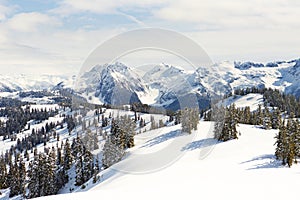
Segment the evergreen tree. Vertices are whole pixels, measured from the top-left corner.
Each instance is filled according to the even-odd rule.
[[[182,132],[186,132],[190,134],[191,134],[192,130],[197,130],[197,126],[199,122],[199,113],[197,109],[185,108],[185,109],[181,111],[181,117],[180,115],[182,127]]]
[[[83,184],[91,178],[93,174],[93,166],[94,168],[93,160],[93,156],[88,149],[84,146],[82,140],[81,142],[80,138],[77,138],[76,147],[75,146],[76,150],[75,164],[76,178],[75,185],[79,186]]]
[[[55,151],[52,150],[49,156],[43,153],[39,153],[34,159],[34,160],[29,163],[29,167],[27,173],[28,179],[27,194],[27,198],[33,198],[50,195],[56,194],[59,188],[57,188],[56,183],[56,178],[55,167],[56,169],[55,160]]]
[[[114,142],[112,141],[115,141],[110,138],[114,136],[110,136],[106,139],[103,150],[102,164],[104,168],[107,168],[120,161],[125,154],[125,152],[123,148],[118,145]]]
[[[265,107],[264,110],[263,126],[263,127],[268,130],[272,128],[272,124],[271,115],[269,110],[268,107]]]
[[[38,197],[40,196],[39,185],[40,184],[39,179],[40,181],[39,172],[39,163],[37,157],[34,157],[34,160],[29,163],[27,174],[28,178],[28,184],[27,188],[28,192],[27,194],[27,198],[33,198]]]
[[[214,123],[214,138],[218,140],[221,140],[222,136],[223,129],[224,125],[226,109],[225,108],[221,106],[219,107],[216,106],[212,108],[214,113],[213,119]]]
[[[280,126],[282,119],[281,121],[280,110],[277,108],[272,114],[272,128],[274,129],[278,129]]]
[[[0,158],[0,189],[4,189],[7,188],[7,169],[6,164],[2,155]]]
[[[294,134],[295,151],[295,157],[298,157],[299,159],[300,155],[300,125],[298,120],[294,120],[295,131]],[[297,162],[296,159],[295,161]]]
[[[225,110],[225,114],[223,127],[220,121],[215,124],[215,128],[214,132],[215,134],[215,138],[220,141],[227,141],[233,139],[238,139],[236,125],[237,127],[238,119],[236,111],[235,106],[234,104],[227,108]],[[222,127],[222,131],[220,133],[220,127]],[[218,117],[217,119],[222,119],[222,117]]]
[[[22,194],[24,193],[26,177],[26,172],[25,163],[18,157],[17,156],[14,166],[9,170],[12,170],[13,175],[13,179],[10,180],[10,194],[9,196],[11,197]]]
[[[261,104],[258,105],[257,114],[257,118],[256,125],[263,125],[263,120],[264,116],[263,115],[262,108]]]
[[[69,140],[67,139],[64,146],[64,150],[63,157],[64,155],[63,163],[63,167],[66,171],[70,169],[72,164],[73,160],[71,152],[72,152],[70,147]]]
[[[94,160],[93,156],[89,150],[88,152],[87,148],[84,152],[83,159],[83,176],[84,174],[83,181],[85,182],[87,181],[93,176],[94,172]]]
[[[250,124],[251,122],[251,113],[249,105],[248,107],[247,105],[244,109],[243,117],[244,119],[244,123],[246,124]]]
[[[287,164],[286,163],[287,154],[288,150],[288,139],[287,126],[286,128],[284,121],[280,126],[280,127],[278,135],[275,136],[276,140],[276,148],[275,153],[276,159],[281,160],[283,165]]]

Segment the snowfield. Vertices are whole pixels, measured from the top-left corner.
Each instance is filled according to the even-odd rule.
[[[129,155],[121,162],[99,173],[100,180],[97,184],[88,183],[85,192],[66,194],[56,196],[44,197],[42,199],[99,199],[174,199],[187,199],[191,198],[212,199],[283,199],[294,198],[299,195],[298,186],[299,188],[298,179],[300,169],[299,165],[293,165],[292,168],[282,167],[280,162],[276,161],[274,155],[274,137],[278,130],[266,130],[250,125],[239,125],[238,129],[241,133],[239,139],[221,143],[217,143],[212,137],[207,137],[208,131],[213,123],[201,121],[197,131],[193,132],[192,135],[183,135],[179,133],[170,134],[180,126],[167,127],[150,132],[144,133],[138,137],[146,137],[149,133],[149,138],[144,140],[138,139],[136,147],[130,150]],[[144,169],[155,168],[155,164],[168,159],[168,154],[163,153],[164,149],[168,149],[170,155],[180,152],[180,156],[172,163],[167,164],[157,171],[141,173],[125,172],[128,163],[133,166],[138,165]],[[156,157],[152,157],[151,162],[143,162],[137,157],[135,153],[148,155],[156,151]],[[211,153],[204,158],[200,159],[201,152],[206,148],[211,149]],[[179,148],[168,148],[175,141],[183,146]],[[130,159],[130,163],[125,162]]]
[[[258,105],[260,104],[263,105],[263,95],[259,94],[251,93],[244,96],[232,96],[220,102],[219,105],[227,107],[234,103],[237,109],[238,108],[244,108],[248,106],[249,107],[251,112],[258,109]]]

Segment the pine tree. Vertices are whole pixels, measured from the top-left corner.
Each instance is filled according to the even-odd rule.
[[[19,153],[15,155],[15,158],[14,163],[10,162],[9,165],[9,172],[7,177],[8,185],[10,188],[10,195],[8,196],[12,197],[21,194],[23,194],[24,190],[26,174],[25,173],[25,165],[22,160]]]
[[[83,181],[85,182],[87,181],[93,176],[94,172],[94,159],[92,154],[87,149],[84,151],[83,158],[83,176],[84,174]]]
[[[288,140],[288,144],[287,149],[288,147],[287,154],[287,158],[286,158],[288,166],[291,167],[293,163],[293,162],[295,159],[295,148],[294,137],[292,136],[290,136]]]
[[[94,167],[93,173],[94,171],[93,178],[93,183],[95,183],[99,180],[98,173],[100,172],[99,161],[97,157],[95,160]]]
[[[259,104],[258,107],[257,114],[257,118],[256,125],[263,125],[263,114],[261,104]]]
[[[186,133],[191,134],[192,130],[192,124],[191,119],[190,112],[189,108],[186,108],[182,110],[181,113],[181,118],[182,132]]]
[[[6,164],[2,155],[0,158],[0,189],[4,189],[7,188],[7,169]]]
[[[75,154],[74,159],[75,157],[75,166],[76,178],[75,185],[78,186],[82,185],[84,182],[84,174],[83,169],[84,165],[83,162],[83,158],[84,150],[83,149],[84,147],[79,137],[77,137],[76,142],[74,148],[73,154]]]
[[[268,107],[265,107],[264,110],[263,126],[263,127],[268,130],[272,128],[272,124],[270,111],[269,111]]]
[[[197,130],[199,121],[199,110],[196,108],[195,108],[191,110],[191,114],[192,118],[191,120],[192,124],[192,128],[193,130]]]
[[[222,107],[214,107],[212,108],[214,113],[213,122],[214,120],[214,138],[220,141],[222,137],[223,127],[224,127],[225,115],[226,110],[225,108],[221,106]]]
[[[46,178],[45,191],[46,195],[52,195],[57,193],[59,188],[57,188],[56,179],[56,175],[57,167],[56,163],[57,163],[55,150],[53,147],[48,157],[46,157],[45,168],[44,170],[47,171]]]
[[[245,125],[246,124],[250,124],[251,122],[251,113],[249,105],[248,107],[247,105],[244,109],[244,115],[243,113],[244,118],[243,116],[244,120]]]
[[[110,138],[114,136],[110,136],[106,139],[103,150],[102,164],[104,168],[107,168],[116,163],[120,161],[125,154],[125,153],[124,149],[115,143]]]
[[[38,177],[39,171],[39,167],[37,157],[35,157],[33,161],[30,161],[28,168],[27,174],[28,178],[28,184],[27,188],[28,192],[26,197],[29,198],[33,198],[38,197],[40,196],[39,185],[40,184],[39,179],[39,175]]]
[[[281,121],[280,110],[277,108],[272,114],[272,128],[274,129],[278,129],[280,126],[282,119]]]
[[[14,165],[11,161],[9,164],[9,170],[7,178],[8,180],[8,185],[10,188],[10,192],[9,197],[12,197],[18,194],[18,190],[21,188],[18,188],[18,184],[16,184],[18,181],[19,176],[18,178],[18,176],[17,165]]]
[[[150,121],[151,127],[150,125],[150,130],[153,130],[157,128],[157,126],[156,122],[154,118],[154,116],[150,116]]]
[[[275,155],[277,159],[282,161],[282,165],[286,165],[287,161],[287,159],[289,151],[289,140],[288,131],[290,128],[290,122],[288,122],[286,126],[285,123],[282,123],[280,127],[278,135],[274,138],[276,138],[276,146]]]
[[[181,117],[182,131],[182,132],[186,132],[190,134],[191,134],[192,130],[197,130],[197,126],[199,122],[199,113],[197,109],[186,108],[180,112],[181,114],[180,119]]]
[[[70,147],[69,140],[67,139],[64,146],[64,150],[63,157],[64,155],[63,163],[63,167],[66,171],[70,169],[72,164],[73,160],[71,152],[72,152]]]
[[[52,150],[49,156],[43,153],[39,153],[34,159],[34,160],[29,163],[29,167],[27,172],[28,180],[28,184],[27,188],[28,192],[26,196],[28,198],[32,198],[50,195],[56,194],[58,190],[57,186],[56,185],[56,175],[55,170],[56,166],[55,162],[55,151]]]
[[[295,151],[295,157],[300,157],[300,125],[298,120],[294,120],[295,131],[294,135]],[[296,162],[298,161],[296,160],[295,160]]]
[[[83,144],[83,143],[80,138],[77,138],[75,146],[76,151],[75,164],[76,177],[75,184],[77,186],[79,186],[83,184],[91,178],[93,174],[93,166],[94,168],[93,161],[93,156],[90,152]]]
[[[238,118],[235,107],[235,104],[234,104],[229,107],[229,121],[230,135],[230,139],[238,139],[237,133],[238,134],[237,130]]]
[[[235,106],[234,104],[227,108],[225,110],[225,114],[223,127],[222,125],[222,121],[218,121],[215,125],[215,131],[214,129],[215,138],[220,141],[227,141],[233,139],[238,139],[236,125],[237,127],[238,119],[236,111]],[[215,118],[217,118],[219,120],[223,118],[220,116]],[[220,133],[220,129],[222,128],[222,130]]]

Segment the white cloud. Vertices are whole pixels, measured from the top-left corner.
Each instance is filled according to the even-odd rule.
[[[42,26],[54,26],[61,25],[60,21],[53,17],[49,16],[49,15],[36,12],[31,12],[29,13],[20,13],[15,15],[11,18],[6,21],[7,26],[12,29],[16,31],[27,32],[35,32],[39,28]]]
[[[171,2],[167,5],[157,10],[153,10],[153,15],[160,19],[162,19],[173,22],[192,23],[201,26],[205,25],[221,29],[228,28],[242,29],[249,28],[272,28],[285,26],[285,27],[293,25],[299,25],[300,12],[298,12],[300,8],[299,2],[295,0],[267,0],[263,1],[259,0],[244,1],[240,0],[221,0],[223,1],[215,0],[176,0]]]
[[[50,11],[12,14],[11,7],[2,6],[0,1],[0,69],[4,72],[12,71],[17,73],[26,71],[59,72],[72,71],[76,73],[90,52],[99,44],[114,35],[127,30],[145,26],[167,28],[182,32],[198,42],[215,61],[228,60],[248,60],[257,61],[286,60],[300,57],[300,42],[298,35],[300,35],[299,9],[300,3],[296,0],[253,0],[249,1],[237,0],[169,0],[165,1],[155,0],[138,1],[134,0],[91,0],[87,1],[73,0],[63,0],[58,7]],[[93,24],[84,24],[84,20],[80,20],[81,24],[75,24],[74,28],[63,16],[75,14],[84,17],[91,17],[85,13],[110,14],[104,18],[109,26],[98,27]],[[111,14],[121,15],[137,23],[128,25],[116,20],[109,21]],[[84,28],[89,25],[94,25],[92,29]]]
[[[0,21],[5,20],[7,15],[7,14],[11,13],[12,9],[7,6],[1,4],[1,0],[0,2]]]
[[[89,12],[101,14],[109,14],[118,12],[119,9],[138,8],[148,8],[154,6],[160,6],[165,4],[166,3],[159,0],[144,0],[140,1],[132,0],[91,0],[87,1],[77,0],[63,0],[58,8],[53,9],[52,12],[59,14],[66,15],[82,12]]]

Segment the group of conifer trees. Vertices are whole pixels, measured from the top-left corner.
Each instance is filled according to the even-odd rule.
[[[280,160],[282,162],[282,166],[287,164],[290,168],[291,167],[293,163],[297,163],[297,158],[299,158],[300,156],[300,127],[299,120],[297,119],[291,119],[293,118],[286,120],[282,121],[279,128],[279,132],[276,136],[276,149],[275,153],[276,159]]]
[[[47,110],[46,108],[42,109],[31,109],[29,105],[28,105],[24,108],[20,107],[22,106],[12,107],[6,107],[0,110],[0,117],[4,117],[8,119],[5,121],[0,121],[0,136],[4,136],[3,138],[4,140],[10,138],[12,138],[15,134],[19,133],[26,128],[27,124],[28,121],[33,120],[37,121],[42,121],[49,118],[50,117],[52,117],[58,113],[58,110]]]
[[[106,139],[105,144],[103,150],[102,164],[104,168],[110,167],[112,165],[121,160],[122,158],[125,154],[125,150],[134,146],[134,139],[136,124],[128,115],[123,115],[125,116],[118,116],[117,118],[113,119],[112,120],[111,125],[111,129],[110,133]]]
[[[283,165],[287,165],[291,167],[293,163],[297,163],[297,160],[300,156],[300,123],[298,119],[300,112],[300,104],[293,95],[285,95],[277,90],[267,89],[247,88],[249,89],[240,89],[235,91],[235,95],[245,95],[251,93],[251,92],[263,94],[264,98],[264,106],[260,105],[259,104],[257,110],[251,112],[250,107],[236,108],[234,104],[226,108],[220,106],[216,106],[204,114],[204,120],[211,120],[215,121],[215,127],[214,131],[216,140],[225,141],[232,139],[237,139],[238,131],[237,133],[236,127],[238,123],[257,125],[265,129],[279,129],[279,131],[275,138],[276,151],[275,152],[276,159],[281,161]]]
[[[277,109],[270,109],[265,105],[263,109],[261,105],[258,105],[258,109],[254,111],[250,112],[250,107],[247,106],[243,108],[236,108],[234,104],[233,104],[226,108],[221,106],[216,106],[212,108],[209,112],[205,113],[204,118],[206,121],[210,120],[215,121],[215,125],[214,130],[215,134],[215,138],[221,141],[226,141],[232,139],[238,139],[238,133],[236,127],[238,123],[254,125],[258,125],[265,129],[278,129],[281,121],[281,112]]]
[[[214,138],[220,141],[227,141],[233,139],[238,139],[238,134],[237,129],[238,119],[237,108],[236,110],[234,103],[227,108],[220,106],[222,107],[215,107],[213,111],[213,116],[211,116],[215,122],[214,127]]]
[[[71,146],[68,139],[64,143],[62,142],[60,147],[58,146],[49,150],[45,148],[44,152],[37,152],[36,147],[33,152],[33,157],[29,163],[27,169],[25,167],[25,161],[23,156],[19,153],[8,154],[8,156],[0,155],[0,189],[10,188],[10,197],[21,195],[26,198],[32,198],[56,194],[69,180],[68,172],[74,164],[76,175],[75,185],[79,186],[83,184],[98,173],[100,168],[98,161],[85,146],[81,138],[78,137],[72,141]]]
[[[195,108],[196,109],[190,108],[184,108],[186,109],[181,110],[177,116],[178,119],[181,123],[182,128],[182,132],[191,134],[192,130],[197,130],[197,126],[199,122],[199,110]]]

